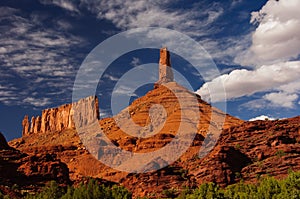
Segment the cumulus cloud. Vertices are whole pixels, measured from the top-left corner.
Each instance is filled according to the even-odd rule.
[[[257,92],[267,91],[274,90],[286,87],[291,84],[298,81],[300,72],[300,61],[294,61],[292,62],[284,62],[276,64],[262,66],[256,70],[249,70],[243,69],[239,70],[235,70],[228,74],[225,74],[216,78],[210,82],[207,82],[196,92],[208,101],[214,100],[213,102],[223,101],[245,96],[249,96]],[[223,88],[219,85],[224,85],[225,90],[227,99],[223,99],[221,94]]]
[[[236,58],[236,61],[245,65],[249,64],[253,65],[262,64],[266,64],[275,63],[279,61],[287,61],[294,58],[297,58],[300,53],[300,16],[299,12],[300,2],[299,0],[277,1],[269,0],[263,8],[259,11],[252,13],[251,23],[258,24],[258,26],[252,35],[252,46],[247,51],[243,52],[241,56]]]
[[[296,108],[296,101],[298,98],[298,94],[291,94],[287,93],[280,91],[282,92],[274,92],[268,93],[262,96],[261,98],[248,101],[248,102],[242,104],[239,108],[240,110],[245,109],[259,111],[265,110],[282,108],[287,109],[291,109]]]
[[[291,94],[283,92],[272,92],[274,93],[269,93],[263,96],[263,98],[269,101],[270,101],[273,106],[278,107],[293,108],[294,106],[294,102],[298,99],[298,95],[296,94]]]
[[[249,119],[249,121],[264,120],[275,120],[275,118],[264,115],[259,115],[261,116],[258,116],[254,118]]]
[[[225,74],[218,77],[209,82],[207,82],[196,92],[208,101],[219,101],[230,100],[246,96],[250,96],[259,92],[265,92],[261,99],[256,99],[242,105],[247,106],[255,109],[280,107],[289,108],[295,108],[296,102],[300,93],[300,63],[298,58],[300,53],[300,17],[298,9],[300,6],[300,1],[296,0],[286,1],[273,1],[269,0],[259,12],[252,12],[251,23],[257,25],[255,31],[247,36],[247,42],[231,46],[232,52],[236,52],[240,51],[235,58],[235,62],[246,66],[253,65],[255,68],[233,70],[229,74]],[[224,85],[227,99],[223,99],[219,93],[222,93],[223,87],[220,85]],[[247,48],[248,41],[252,44]]]

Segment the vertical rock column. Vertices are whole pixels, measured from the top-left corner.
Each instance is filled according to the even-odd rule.
[[[38,115],[35,119],[35,124],[33,129],[33,133],[38,133],[40,131],[41,125],[41,117],[39,116]]]
[[[28,118],[28,114],[27,116],[26,114],[22,122],[22,136],[28,135],[29,133],[30,127],[30,123]]]
[[[160,51],[159,69],[159,79],[157,83],[157,84],[161,84],[165,83],[172,82],[174,81],[174,77],[173,72],[171,67],[170,54],[167,48],[161,48]]]

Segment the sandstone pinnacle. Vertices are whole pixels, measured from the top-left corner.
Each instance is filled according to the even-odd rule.
[[[159,69],[159,79],[157,83],[155,84],[162,84],[175,81],[174,80],[174,77],[173,72],[171,67],[170,54],[166,47],[160,49]]]

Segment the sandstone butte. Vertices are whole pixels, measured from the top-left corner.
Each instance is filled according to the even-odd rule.
[[[176,96],[169,89],[195,96],[195,94],[174,82],[169,52],[164,48],[160,50],[159,72],[159,79],[156,83],[153,90],[149,91],[146,95],[136,100],[128,107],[112,118],[99,119],[98,104],[98,98],[93,96],[81,100],[72,104],[67,104],[59,107],[44,110],[40,116],[34,117],[29,121],[29,117],[25,116],[23,122],[23,134],[21,138],[10,141],[8,146],[0,135],[1,163],[0,170],[1,180],[8,184],[18,184],[27,188],[31,184],[41,184],[48,180],[53,179],[63,184],[79,183],[87,176],[95,178],[101,178],[105,182],[113,182],[123,185],[133,193],[133,197],[145,196],[162,197],[163,190],[172,189],[180,192],[184,186],[194,188],[204,182],[217,182],[221,187],[238,182],[242,179],[246,182],[256,182],[259,176],[270,175],[279,178],[286,176],[289,170],[299,171],[300,167],[300,117],[273,121],[259,121],[247,122],[226,114],[202,100],[200,96],[196,96],[200,119],[197,128],[197,133],[190,147],[176,162],[160,170],[140,174],[123,172],[111,168],[98,161],[85,147],[79,137],[73,120],[74,114],[71,107],[79,107],[83,104],[83,114],[78,117],[79,126],[95,122],[95,117],[103,131],[115,145],[123,149],[137,153],[145,153],[158,150],[172,141],[178,130],[181,118],[181,109]],[[124,118],[124,114],[129,111],[131,119],[140,126],[147,126],[151,120],[159,120],[149,117],[149,112],[153,104],[159,104],[163,106],[166,112],[166,122],[158,133],[148,138],[142,138],[131,136],[122,131],[116,123],[119,118]],[[212,139],[217,139],[217,143],[210,153],[203,158],[198,157],[199,150],[208,135]],[[128,125],[125,119],[121,124],[131,131],[135,131],[136,127]],[[215,136],[218,129],[222,131],[218,140]],[[22,183],[23,177],[30,179],[28,183]],[[152,130],[146,129],[144,133],[148,133]],[[222,118],[226,119],[222,126]]]

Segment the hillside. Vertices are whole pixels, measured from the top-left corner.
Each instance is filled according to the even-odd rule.
[[[44,185],[46,181],[55,180],[63,185],[79,184],[86,181],[86,177],[101,178],[102,182],[114,183],[125,186],[132,194],[134,198],[146,196],[151,198],[164,197],[167,190],[177,196],[186,187],[193,189],[206,182],[213,182],[223,187],[241,181],[254,183],[264,176],[272,176],[279,178],[287,176],[288,171],[300,171],[300,117],[273,121],[260,121],[246,122],[225,113],[202,100],[200,96],[188,90],[175,82],[170,63],[170,55],[165,47],[160,50],[159,72],[159,79],[148,93],[132,102],[129,106],[113,117],[99,120],[98,98],[94,96],[87,97],[71,104],[67,104],[54,108],[43,110],[40,116],[35,116],[30,119],[25,115],[23,122],[23,134],[21,138],[10,141],[8,146],[5,140],[0,140],[0,168],[5,174],[1,176],[1,184],[18,184],[23,189],[28,190],[30,186]],[[25,185],[21,179],[28,179]]]
[[[222,186],[237,182],[242,179],[247,182],[254,182],[262,176],[267,175],[279,177],[286,176],[289,170],[299,171],[300,149],[299,145],[300,139],[299,131],[300,117],[275,121],[261,121],[245,122],[226,114],[204,102],[198,97],[199,111],[201,115],[197,134],[192,144],[184,154],[174,163],[158,171],[138,174],[132,174],[112,169],[99,162],[88,152],[74,129],[66,129],[61,131],[32,134],[12,141],[8,144],[24,153],[31,154],[54,154],[69,167],[71,180],[79,182],[84,176],[96,177],[122,184],[133,192],[133,197],[150,195],[155,193],[158,197],[164,190],[175,189],[180,191],[184,186],[195,187],[204,182],[215,182]],[[172,140],[176,133],[176,126],[180,120],[177,101],[173,94],[165,86],[160,86],[135,101],[128,107],[135,122],[141,126],[146,125],[149,120],[148,112],[151,105],[158,103],[163,105],[168,115],[167,121],[161,131],[157,134],[148,138],[138,138],[129,136],[119,129],[112,118],[106,118],[99,121],[100,126],[113,143],[126,150],[141,153],[145,153],[157,150],[164,146]],[[226,115],[226,120],[223,127],[222,133],[216,145],[208,155],[201,159],[197,155],[208,130],[212,113],[220,118]],[[185,92],[189,92],[173,82],[171,86]],[[214,117],[214,123],[218,125],[218,117]],[[125,113],[121,112],[115,118]]]

